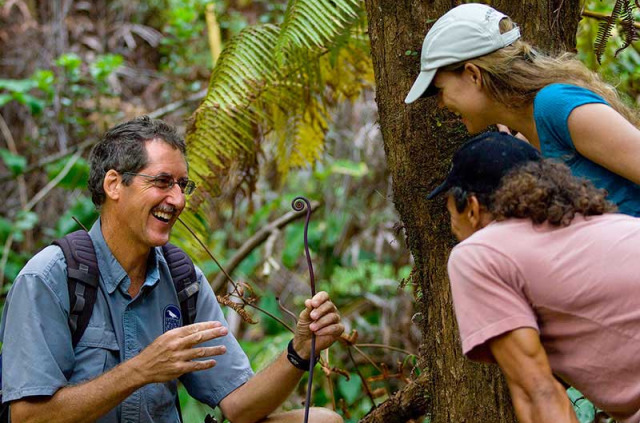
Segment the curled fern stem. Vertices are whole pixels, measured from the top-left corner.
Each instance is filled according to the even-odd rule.
[[[311,215],[311,206],[309,200],[301,196],[295,198],[292,202],[292,208],[296,211],[302,211],[306,208],[306,216],[304,232],[304,242],[306,258],[310,277],[311,294],[312,298],[316,294],[314,273],[308,245],[308,228]],[[309,370],[309,374],[307,388],[305,404],[304,423],[308,423],[309,414],[311,399],[312,384],[315,364],[315,358],[316,336],[312,332]]]

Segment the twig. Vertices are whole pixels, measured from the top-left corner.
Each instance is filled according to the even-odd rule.
[[[279,297],[276,297],[276,300],[280,310],[284,312],[292,318],[297,325],[297,320],[298,320],[296,315],[285,307],[281,302]]]
[[[56,186],[69,172],[73,166],[80,157],[83,151],[82,149],[69,159],[65,166],[59,174],[53,179],[32,198],[22,210],[29,211]]]
[[[356,371],[356,372],[361,380],[366,392],[371,401],[373,406],[375,407],[375,399],[372,394],[370,390],[367,382],[363,375],[361,373],[354,358],[350,348],[347,348],[347,350],[349,357],[353,364]]]
[[[238,285],[231,277],[228,273],[222,266],[219,262],[213,255],[210,250],[200,239],[195,233],[182,219],[178,218],[178,220],[191,234],[202,247],[209,256],[216,264],[221,271],[226,277],[233,287],[235,292],[239,292]],[[294,331],[289,325],[271,313],[265,310],[258,306],[247,301],[242,295],[236,296],[246,305],[250,306],[263,313],[282,324],[286,328],[293,333]]]
[[[407,355],[416,355],[416,354],[404,349],[387,345],[381,344],[359,343],[354,345],[361,348],[362,347],[368,347],[375,348],[386,349],[403,353]]]
[[[371,357],[363,351],[355,344],[352,344],[348,346],[353,348],[360,354],[377,370],[382,373],[382,369],[375,363]]]
[[[26,174],[73,154],[78,151],[83,150],[91,146],[97,142],[97,139],[89,139],[75,146],[71,147],[67,149],[54,154],[43,159],[34,164],[27,166],[23,174]],[[4,175],[0,175],[0,182],[5,182],[14,179],[14,176],[11,174],[6,174]]]
[[[164,106],[158,109],[147,114],[151,118],[156,119],[173,112],[181,108],[185,105],[192,102],[198,101],[204,98],[208,91],[208,87],[202,90],[189,96],[185,99],[174,102]]]
[[[288,330],[292,333],[295,333],[294,329],[292,328],[285,322],[281,319],[264,309],[252,303],[247,301],[242,297],[239,298],[244,302],[244,304],[254,308],[255,309],[265,314],[275,320],[281,324]]]
[[[264,242],[275,229],[281,229],[293,221],[298,219],[304,216],[304,211],[298,212],[294,211],[290,211],[257,231],[253,236],[243,243],[240,247],[227,262],[225,266],[228,272],[232,273],[239,265],[253,250]],[[228,276],[223,273],[218,273],[211,283],[211,285],[215,293],[221,287]],[[314,200],[311,204],[311,210],[312,214],[319,207],[320,203]]]
[[[592,18],[599,20],[607,20],[611,17],[609,15],[602,13],[585,10],[582,11],[582,16]],[[640,22],[635,21],[634,23],[634,27],[638,29],[640,29]]]
[[[84,231],[88,232],[88,229],[74,216],[72,216],[72,218]]]
[[[200,239],[192,229],[178,216],[178,220],[191,234],[202,247],[209,256],[215,263],[227,279],[233,286],[235,291],[239,293],[238,286],[236,283],[226,271],[219,262],[213,255],[209,249]]]

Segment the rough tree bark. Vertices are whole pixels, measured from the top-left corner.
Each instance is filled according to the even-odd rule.
[[[424,336],[420,351],[420,367],[424,370],[421,377],[367,416],[361,422],[403,422],[426,415],[431,417],[430,423],[457,422],[515,422],[507,388],[497,367],[472,363],[462,357],[446,272],[446,261],[453,243],[443,201],[427,201],[425,195],[442,180],[449,167],[452,153],[468,136],[465,129],[453,115],[436,108],[435,100],[422,100],[407,106],[403,101],[419,70],[419,55],[423,38],[433,21],[460,2],[439,0],[365,0],[369,21],[369,30],[376,81],[380,122],[388,164],[393,179],[394,201],[405,228],[410,249],[415,259],[413,278],[417,291],[418,323]],[[524,37],[545,51],[574,50],[576,29],[580,16],[579,0],[499,0],[492,2],[493,6],[509,15],[520,25]],[[418,55],[408,53],[417,50]]]

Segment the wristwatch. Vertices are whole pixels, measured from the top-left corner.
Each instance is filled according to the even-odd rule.
[[[310,360],[300,357],[293,347],[293,340],[291,340],[288,345],[287,350],[287,358],[292,365],[297,368],[304,371],[308,371],[310,367]],[[315,358],[315,363],[317,363],[320,358],[318,354]]]

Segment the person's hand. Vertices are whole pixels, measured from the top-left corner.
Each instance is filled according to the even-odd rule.
[[[510,128],[505,125],[501,124],[496,124],[498,131],[501,132],[509,134],[514,136],[514,137],[526,142],[529,143],[529,141],[522,133],[518,132],[514,135],[513,135],[511,130],[510,129]]]
[[[137,356],[130,361],[135,361],[135,370],[142,378],[144,383],[163,382],[175,379],[184,374],[190,372],[215,367],[216,361],[212,359],[201,360],[203,359],[223,354],[227,351],[225,346],[196,347],[199,344],[228,334],[228,329],[217,321],[211,321],[184,326],[168,331],[157,338]]]
[[[327,348],[335,342],[341,335],[344,331],[344,327],[340,322],[340,316],[336,307],[331,301],[328,294],[323,291],[317,293],[314,297],[305,301],[305,309],[300,313],[293,342],[293,347],[300,357],[306,359],[310,358],[311,342],[312,333],[316,335],[316,353]]]

